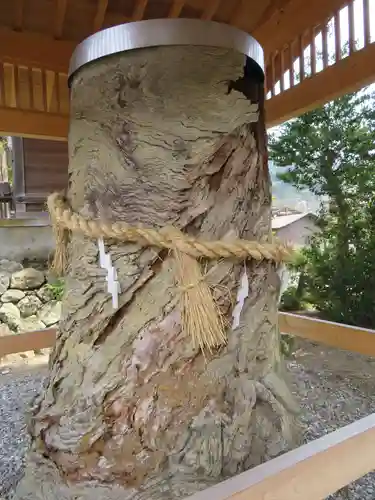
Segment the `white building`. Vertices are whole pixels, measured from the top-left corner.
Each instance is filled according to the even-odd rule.
[[[319,231],[319,229],[316,224],[316,216],[313,214],[308,212],[306,213],[295,213],[287,215],[275,215],[272,220],[272,229],[277,237],[279,239],[283,242],[291,245],[297,247],[305,246],[308,242],[310,237],[315,233]]]

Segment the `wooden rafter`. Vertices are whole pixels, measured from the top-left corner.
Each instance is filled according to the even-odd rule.
[[[271,19],[273,15],[274,15],[279,11],[283,9],[291,0],[271,0],[264,11],[263,12],[260,18],[257,22],[255,29],[258,29]]]
[[[58,39],[62,37],[65,18],[67,7],[67,0],[57,0],[56,9],[56,13],[54,31],[54,36],[57,40]]]
[[[132,21],[137,21],[142,20],[147,6],[148,0],[137,0],[134,9],[132,16]]]
[[[14,15],[14,26],[15,30],[20,31],[22,31],[23,27],[24,7],[24,0],[14,0],[14,10],[15,8]]]
[[[169,18],[178,18],[180,15],[182,10],[185,3],[185,0],[174,0],[172,4],[169,12],[168,15]]]
[[[108,0],[98,0],[97,3],[96,13],[94,18],[93,27],[93,32],[97,32],[98,31],[102,28],[104,21],[108,5]]]
[[[236,0],[236,4],[231,15],[231,17],[229,23],[229,24],[234,25],[236,25],[239,17],[240,17],[242,10],[244,6],[245,2],[244,0]]]
[[[206,6],[202,14],[201,19],[204,20],[211,20],[214,16],[220,5],[221,1],[222,0],[211,0],[207,1]]]

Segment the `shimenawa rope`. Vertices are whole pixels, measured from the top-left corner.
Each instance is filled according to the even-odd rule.
[[[136,243],[144,247],[152,246],[158,248],[172,250],[175,259],[178,284],[181,292],[181,305],[182,325],[187,334],[191,336],[194,344],[210,351],[215,347],[226,344],[226,336],[224,323],[219,310],[215,303],[210,289],[203,277],[197,259],[202,258],[213,260],[218,260],[224,258],[239,260],[254,259],[259,261],[264,259],[276,262],[281,262],[290,258],[292,250],[279,242],[263,243],[247,240],[237,239],[230,241],[217,240],[213,241],[204,241],[185,234],[174,227],[166,227],[159,230],[137,226],[132,226],[124,222],[111,223],[100,220],[89,220],[73,212],[62,193],[53,193],[48,198],[47,202],[56,239],[56,247],[54,259],[52,266],[57,274],[63,274],[67,264],[67,247],[70,232],[77,232],[94,239],[102,238]]]

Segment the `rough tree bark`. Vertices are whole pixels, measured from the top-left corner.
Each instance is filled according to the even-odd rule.
[[[277,325],[277,304],[280,282],[275,264],[267,262],[247,262],[250,292],[241,313],[240,327],[228,332],[228,345],[206,360],[181,331],[172,259],[168,254],[132,245],[107,244],[122,286],[118,310],[114,311],[106,288],[104,271],[99,268],[97,243],[75,234],[70,245],[70,265],[57,345],[51,358],[49,382],[34,410],[30,426],[32,445],[24,478],[18,486],[17,499],[180,499],[273,457],[295,444],[295,406],[282,376]],[[166,47],[140,50],[107,58],[83,68],[74,79],[72,91],[72,119],[69,140],[70,157],[68,197],[75,211],[87,216],[160,228],[172,224],[201,238],[229,238],[234,236],[265,241],[270,238],[270,183],[268,174],[263,109],[263,84],[259,69],[235,51],[197,47]],[[208,276],[222,310],[230,320],[244,263],[219,262]]]

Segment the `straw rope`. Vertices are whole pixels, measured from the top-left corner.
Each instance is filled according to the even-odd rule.
[[[132,226],[124,222],[118,222],[112,223],[99,220],[90,220],[83,217],[73,211],[62,194],[53,192],[49,197],[47,202],[56,238],[56,248],[53,266],[57,274],[62,274],[66,269],[69,232],[77,232],[94,239],[102,238],[111,239],[122,242],[133,242],[145,247],[154,247],[173,251],[175,258],[177,270],[177,277],[182,295],[182,311],[183,325],[193,340],[197,339],[202,350],[206,347],[210,350],[214,347],[225,343],[224,325],[218,309],[214,301],[210,290],[202,275],[197,259],[203,258],[212,260],[227,259],[244,260],[249,259],[274,261],[278,263],[290,259],[292,249],[278,242],[267,243],[238,239],[227,241],[220,240],[212,241],[204,241],[185,234],[174,227],[166,227],[159,230],[137,226]]]

